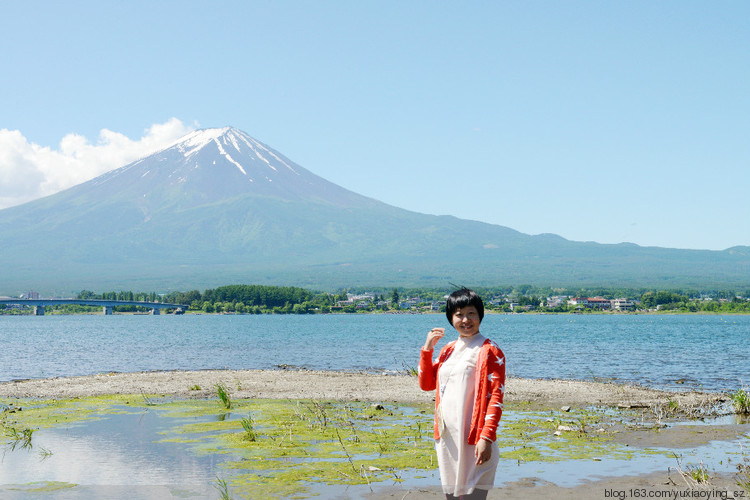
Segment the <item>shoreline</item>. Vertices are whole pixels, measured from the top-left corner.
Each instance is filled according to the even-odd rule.
[[[653,310],[632,310],[628,311],[610,310],[600,310],[590,309],[579,312],[569,311],[546,311],[532,310],[519,312],[490,310],[484,312],[488,315],[572,315],[576,316],[599,315],[653,315],[720,316],[724,315],[731,316],[750,316],[750,311],[690,311],[668,310],[661,311]],[[394,310],[387,311],[367,311],[347,312],[341,311],[312,313],[316,315],[360,315],[364,314],[403,315],[433,315],[444,316],[444,312],[438,311]],[[253,313],[222,312],[207,312],[195,310],[186,310],[183,315],[232,315],[253,316]],[[102,315],[100,310],[83,312],[48,312],[44,315],[56,316]],[[31,313],[10,313],[0,310],[0,316],[35,316]],[[152,315],[148,312],[113,312],[112,315]],[[282,315],[309,315],[309,313],[282,313]],[[270,312],[264,312],[260,315],[278,315],[278,313]],[[176,315],[173,313],[163,313],[163,315]]]
[[[157,394],[182,398],[206,398],[214,395],[216,385],[221,383],[229,387],[234,398],[347,400],[380,402],[421,403],[434,401],[434,391],[427,392],[420,390],[415,376],[403,374],[377,374],[357,372],[317,371],[294,369],[276,369],[272,370],[237,370],[157,371],[102,374],[0,382],[0,397],[54,399],[123,394]],[[727,394],[694,391],[674,392],[631,385],[592,381],[531,379],[509,377],[506,382],[506,403],[518,403],[541,409],[563,406],[612,406],[622,408],[640,408],[677,402],[682,407],[709,406],[727,402]]]

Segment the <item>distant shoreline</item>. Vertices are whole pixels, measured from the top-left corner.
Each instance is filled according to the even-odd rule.
[[[745,316],[750,315],[750,311],[650,311],[623,311],[589,310],[581,313],[571,312],[561,312],[539,311],[510,312],[485,310],[485,315],[568,315],[572,316],[607,315],[618,316],[641,315],[698,316]],[[373,311],[351,312],[303,313],[274,313],[270,312],[261,314],[229,312],[211,313],[200,311],[185,311],[183,315],[206,315],[210,316],[235,315],[245,316],[264,315],[288,315],[303,316],[326,315],[435,315],[444,316],[445,312],[435,311],[405,311]],[[103,315],[100,311],[72,312],[61,313],[50,311],[44,315],[54,316]],[[9,313],[0,309],[0,316],[34,316],[34,313]],[[145,312],[113,312],[113,315],[141,315],[146,316],[152,314]],[[162,315],[175,315],[172,313],[162,313]]]

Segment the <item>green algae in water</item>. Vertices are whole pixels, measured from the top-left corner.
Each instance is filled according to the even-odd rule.
[[[204,453],[233,453],[241,457],[221,464],[230,474],[228,481],[238,496],[259,486],[269,495],[287,496],[304,494],[306,486],[312,483],[359,485],[389,480],[397,481],[407,472],[434,470],[437,466],[434,450],[432,413],[431,405],[393,407],[377,410],[365,403],[345,403],[310,401],[281,401],[259,400],[243,402],[242,411],[252,412],[256,437],[254,441],[246,439],[238,416],[223,421],[189,424],[172,430],[183,439],[201,443],[200,450]],[[502,459],[529,462],[556,462],[585,459],[629,459],[639,452],[614,443],[611,434],[592,432],[609,419],[604,412],[581,410],[553,418],[551,412],[508,411],[497,436]],[[577,430],[554,436],[554,429],[564,424]],[[644,449],[643,454],[654,453]]]
[[[556,412],[506,412],[497,434],[501,458],[521,462],[541,461],[546,462],[558,462],[585,459],[631,459],[637,454],[667,454],[667,451],[637,450],[614,442],[612,433],[604,430],[612,424],[612,418],[605,410],[591,409],[560,413]],[[555,431],[562,426],[568,429],[555,436]]]
[[[8,406],[17,410],[13,413],[3,412],[3,423],[7,424],[20,423],[27,427],[35,429],[57,427],[64,425],[79,425],[91,420],[104,418],[109,415],[118,414],[143,413],[146,396],[138,395],[114,395],[110,396],[43,400],[27,400],[19,399],[0,401]]]
[[[165,422],[156,443],[175,443],[185,445],[190,452],[200,456],[217,455],[225,458],[218,466],[234,498],[278,497],[283,498],[303,498],[314,494],[313,485],[364,485],[385,481],[400,481],[403,476],[417,477],[437,468],[433,437],[432,404],[375,406],[368,403],[337,402],[309,400],[234,400],[231,409],[222,408],[213,400],[171,400],[142,395],[130,395],[43,401],[13,401],[12,406],[24,406],[23,411],[4,416],[5,420],[30,428],[84,425],[87,421],[104,418],[108,415],[155,413]],[[602,411],[578,410],[567,413],[523,409],[507,409],[497,435],[502,459],[519,462],[556,462],[581,459],[625,459],[650,451],[626,448],[613,442],[611,433],[596,433],[613,417]],[[248,439],[241,420],[252,415],[255,440]],[[553,432],[560,424],[575,429],[554,437]]]
[[[256,440],[249,440],[241,422],[242,413],[220,422],[199,422],[182,425],[169,431],[168,441],[183,440],[201,444],[196,449],[201,453],[233,453],[241,458],[221,464],[231,475],[227,480],[239,495],[251,485],[256,495],[259,486],[269,494],[284,496],[303,494],[310,483],[338,484],[363,484],[398,478],[404,469],[433,469],[435,465],[432,431],[432,418],[408,406],[377,409],[366,403],[345,403],[312,401],[258,400],[243,403],[241,411],[252,413]]]
[[[52,481],[46,481],[42,482],[37,482],[20,485],[7,485],[3,488],[9,491],[15,491],[29,493],[45,493],[71,489],[77,487],[77,485],[72,483]]]

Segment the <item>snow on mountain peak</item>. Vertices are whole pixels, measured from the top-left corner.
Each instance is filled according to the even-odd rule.
[[[204,147],[211,142],[216,140],[230,130],[230,126],[223,128],[216,128],[196,130],[180,139],[178,141],[175,145],[187,158]]]
[[[278,166],[283,166],[294,174],[299,175],[296,169],[266,146],[245,133],[231,127],[222,127],[197,130],[185,136],[172,146],[177,148],[187,159],[203,149],[214,144],[220,154],[237,167],[244,175],[248,175],[247,170],[242,164],[243,157],[249,156],[265,163],[267,167],[278,173]]]

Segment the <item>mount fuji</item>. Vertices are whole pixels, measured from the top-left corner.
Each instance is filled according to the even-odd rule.
[[[34,289],[46,293],[70,293],[86,288],[96,290],[167,290],[210,287],[233,283],[285,284],[329,289],[350,286],[445,286],[452,281],[476,286],[521,283],[554,285],[683,286],[737,285],[750,283],[750,249],[744,246],[719,252],[573,242],[554,235],[530,236],[503,226],[407,211],[349,191],[310,172],[240,130],[229,127],[195,131],[163,150],[57,194],[0,211],[0,256],[3,266],[0,294]]]

